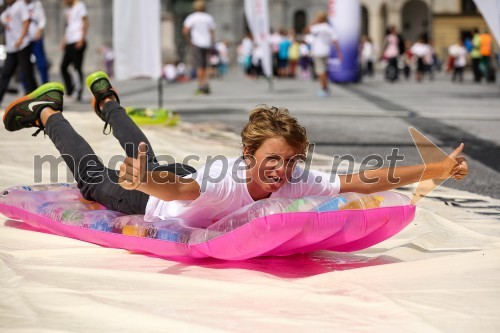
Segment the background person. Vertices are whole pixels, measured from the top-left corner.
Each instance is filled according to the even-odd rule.
[[[320,80],[321,89],[318,93],[318,97],[325,97],[330,96],[331,93],[328,86],[328,77],[327,72],[331,46],[335,47],[337,56],[340,61],[342,60],[342,55],[337,39],[337,35],[332,26],[329,24],[327,14],[324,12],[319,12],[315,19],[307,29],[307,31],[311,36],[311,53],[314,63],[314,69]]]
[[[495,78],[494,77],[494,73],[491,67],[491,58],[493,46],[493,39],[486,28],[480,36],[480,41],[479,48],[481,56],[480,62],[479,66],[483,77],[485,78],[486,82],[494,82]]]
[[[424,36],[420,35],[418,39],[411,48],[411,52],[413,56],[413,58],[416,63],[416,73],[415,77],[417,82],[421,82],[426,72],[428,72],[430,59],[432,59],[432,52],[428,44],[424,40]]]
[[[61,44],[61,48],[64,52],[60,68],[63,78],[67,95],[72,97],[76,89],[76,100],[81,101],[83,90],[83,74],[82,69],[86,45],[86,38],[88,27],[87,7],[84,3],[77,0],[64,0],[66,5],[64,12],[66,26],[64,35]],[[73,82],[72,75],[67,71],[71,64],[77,73],[79,80],[78,82]]]
[[[399,78],[399,74],[398,59],[400,54],[400,50],[399,46],[400,42],[400,36],[398,36],[395,26],[391,26],[385,38],[384,43],[384,47],[383,58],[387,61],[387,65],[385,73],[386,79],[390,82],[396,82]]]
[[[376,50],[374,44],[369,36],[363,35],[361,39],[361,58],[362,72],[363,76],[374,77],[374,64],[376,57]]]
[[[449,55],[453,58],[452,65],[453,69],[452,78],[452,82],[456,81],[463,82],[463,72],[466,65],[467,59],[467,51],[461,39],[459,38],[456,43],[450,46],[448,51]]]
[[[192,51],[198,84],[198,88],[196,93],[208,94],[212,93],[209,86],[208,60],[210,48],[214,47],[216,22],[213,17],[209,14],[205,12],[205,1],[196,0],[193,4],[194,12],[187,16],[183,24],[183,33],[193,47]]]
[[[480,67],[480,63],[482,56],[481,57],[480,46],[480,36],[479,29],[475,28],[473,32],[472,43],[472,49],[470,52],[474,81],[476,83],[477,83],[481,82],[482,74]]]
[[[41,1],[37,0],[25,0],[30,14],[29,36],[31,41],[32,52],[35,57],[36,65],[40,78],[42,84],[49,82],[48,63],[44,47],[44,31],[46,24],[46,16]]]
[[[29,22],[30,17],[28,8],[24,0],[6,0],[7,7],[1,15],[0,18],[5,30],[6,50],[7,55],[3,67],[0,78],[0,103],[1,103],[10,81],[18,66],[19,65],[24,76],[26,84],[26,92],[29,93],[37,88],[37,84],[34,75],[31,60],[32,49],[30,44],[30,40],[28,36]]]

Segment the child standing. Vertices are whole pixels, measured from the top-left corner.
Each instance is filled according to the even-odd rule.
[[[453,57],[453,67],[452,82],[458,81],[463,83],[463,72],[466,65],[467,58],[467,51],[460,38],[456,43],[450,46],[448,51],[450,56]]]

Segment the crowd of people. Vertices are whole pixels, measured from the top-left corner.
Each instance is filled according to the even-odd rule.
[[[476,28],[470,38],[460,38],[447,49],[447,61],[443,63],[437,54],[428,35],[424,32],[414,41],[408,40],[398,33],[395,27],[389,27],[380,52],[369,36],[362,36],[360,44],[359,54],[361,75],[365,77],[373,77],[379,61],[384,69],[385,79],[389,82],[395,82],[403,76],[407,81],[413,76],[417,82],[421,82],[425,79],[434,80],[435,72],[444,68],[450,75],[453,82],[463,82],[465,68],[470,64],[473,73],[474,81],[478,83],[482,81],[495,82],[495,68],[492,60],[494,55],[493,40],[487,30],[480,32]],[[300,78],[306,80],[319,78],[321,89],[317,95],[323,97],[331,95],[328,87],[327,68],[326,63],[333,47],[340,61],[342,57],[334,29],[328,24],[327,17],[320,12],[316,18],[300,35],[293,30],[287,31],[283,29],[271,32],[269,41],[272,52],[273,76],[279,78]],[[259,45],[254,42],[251,34],[247,33],[237,48],[238,62],[243,71],[251,78],[256,78],[263,75],[262,64],[263,53]]]
[[[311,36],[308,34],[297,34],[293,29],[287,32],[284,28],[277,31],[271,31],[270,38],[270,44],[272,52],[273,76],[280,78],[292,78],[299,77],[303,79],[308,79],[314,76],[313,65],[313,61],[311,51]],[[262,60],[263,54],[260,46],[254,42],[251,34],[248,32],[239,45],[237,49],[238,62],[240,66],[247,75],[254,78],[263,75],[262,66]]]
[[[0,79],[0,104],[17,67],[26,93],[33,91],[38,85],[31,58],[36,59],[39,80],[42,84],[49,81],[49,62],[45,54],[43,41],[46,19],[41,0],[6,0],[6,7],[0,18],[4,28],[7,57],[4,63]],[[331,95],[327,75],[328,61],[333,47],[340,62],[342,57],[335,30],[329,23],[326,13],[320,12],[303,31],[285,30],[271,31],[269,42],[272,53],[272,64],[273,76],[279,78],[299,78],[304,80],[319,79],[320,87],[317,96],[326,97]],[[179,60],[165,63],[161,75],[169,82],[184,82],[195,78],[198,83],[197,94],[211,94],[209,79],[222,77],[228,72],[231,54],[228,41],[216,40],[216,24],[213,16],[205,11],[205,1],[198,0],[193,2],[194,12],[187,16],[183,24],[183,32],[190,46],[189,50],[192,60],[192,67]],[[385,79],[390,82],[395,82],[402,76],[408,80],[412,75],[418,83],[425,78],[433,79],[436,67],[440,67],[440,62],[428,36],[424,33],[415,41],[406,40],[394,27],[389,27],[380,52],[369,36],[362,36],[359,51],[362,76],[374,77],[379,60],[385,65]],[[61,41],[63,54],[60,70],[64,81],[67,97],[81,101],[83,88],[83,76],[82,67],[85,51],[87,47],[86,36],[88,28],[87,9],[84,2],[76,0],[64,0],[65,6],[64,15],[66,26]],[[451,74],[451,80],[462,82],[465,68],[470,64],[475,82],[495,81],[495,71],[491,59],[493,55],[493,40],[489,32],[476,30],[468,37],[458,39],[448,50],[444,68]],[[248,77],[255,78],[262,76],[263,51],[248,32],[237,47],[238,62]],[[114,55],[111,48],[103,46],[99,49],[102,54],[107,72],[112,76]],[[74,68],[76,76],[69,71],[70,65]]]
[[[377,58],[385,64],[385,79],[390,82],[398,81],[402,74],[407,81],[414,73],[415,81],[420,82],[426,77],[433,81],[435,70],[441,68],[441,63],[427,34],[422,33],[415,42],[403,38],[402,34],[398,34],[395,27],[390,27],[384,39],[384,43],[380,57],[376,47],[369,36],[363,36],[361,40],[360,55],[362,74],[367,77],[373,77]],[[487,82],[495,82],[495,70],[492,64],[493,50],[493,39],[486,29],[482,33],[478,29],[474,29],[473,34],[466,38],[461,37],[447,49],[447,58],[444,64],[444,68],[451,76],[452,82],[463,82],[464,69],[470,64],[475,82],[480,83],[483,79]]]
[[[1,14],[0,19],[5,34],[5,46],[7,55],[2,70],[0,78],[0,104],[12,78],[19,67],[19,76],[26,93],[34,91],[38,86],[38,80],[31,61],[32,55],[36,59],[35,63],[42,84],[49,81],[49,63],[46,56],[43,43],[45,26],[47,19],[41,1],[37,0],[5,0],[6,7]],[[61,48],[63,52],[63,56],[60,68],[68,97],[81,101],[83,89],[83,76],[82,67],[86,45],[86,37],[88,25],[86,4],[76,0],[64,0],[65,6],[64,12],[65,30],[61,40]],[[68,71],[71,65],[79,77],[75,80],[73,75]]]
[[[320,84],[320,89],[317,96],[323,97],[327,97],[331,95],[327,76],[328,62],[331,52],[331,48],[334,47],[336,56],[341,62],[342,54],[339,45],[337,41],[338,37],[334,28],[329,24],[326,12],[320,11],[309,25],[299,34],[293,29],[288,32],[284,29],[277,31],[271,31],[269,40],[272,53],[272,64],[273,76],[279,78],[292,78],[299,77],[305,80],[319,78]],[[250,32],[243,39],[237,50],[239,64],[247,75],[253,78],[263,75],[262,64],[263,52],[260,45],[254,42]]]

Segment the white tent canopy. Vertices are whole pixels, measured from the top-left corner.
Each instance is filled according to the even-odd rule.
[[[161,13],[160,0],[144,0],[140,1],[132,0],[113,0],[113,47],[115,54],[115,71],[116,79],[123,80],[138,77],[151,77],[153,80],[159,78],[161,74],[161,41],[160,31]]]

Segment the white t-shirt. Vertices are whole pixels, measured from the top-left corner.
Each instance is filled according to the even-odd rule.
[[[240,158],[222,161],[217,160],[210,164],[203,167],[195,174],[187,176],[196,180],[201,188],[201,194],[196,200],[188,201],[164,201],[155,197],[151,196],[147,204],[145,215],[145,221],[154,221],[175,218],[181,218],[188,226],[205,228],[242,207],[255,202],[250,195],[245,180],[246,176],[245,161]],[[270,198],[301,198],[307,196],[332,196],[340,193],[340,178],[336,175],[331,175],[313,170],[306,172],[300,167],[296,165],[292,178],[296,181],[284,184],[278,191],[271,194]]]
[[[177,76],[177,73],[176,68],[174,64],[166,64],[163,68],[163,75],[167,81],[175,81]]]
[[[224,42],[217,42],[215,46],[216,49],[220,58],[220,61],[225,64],[227,64],[229,61],[229,52],[227,46]]]
[[[216,26],[215,22],[213,18],[210,14],[203,12],[194,12],[186,17],[183,26],[190,29],[191,42],[194,45],[201,48],[208,48],[212,46],[212,40],[211,31],[215,30]]]
[[[454,59],[454,68],[458,68],[466,66],[467,58],[467,51],[465,47],[457,44],[454,44],[449,47],[449,55],[453,57]]]
[[[279,46],[282,40],[282,36],[278,33],[276,32],[272,34],[271,35],[269,39],[270,39],[270,41],[272,52],[277,53],[279,50]]]
[[[367,41],[365,41],[362,46],[361,57],[362,61],[375,61],[375,50],[374,46],[371,42]]]
[[[329,56],[331,46],[333,41],[337,40],[337,36],[335,31],[331,25],[325,22],[321,23],[315,24],[310,27],[310,33],[313,37],[311,43],[311,52],[312,56],[317,57],[325,57]]]
[[[46,18],[44,10],[42,5],[39,0],[31,1],[27,6],[29,11],[30,19],[29,33],[30,40],[35,40],[36,36],[39,29],[44,29],[46,25]]]
[[[425,58],[431,51],[430,47],[426,44],[419,42],[417,42],[411,47],[410,52],[417,57],[421,58]]]
[[[304,43],[303,42],[300,46],[300,56],[303,57],[308,57],[310,54],[310,49],[308,45]]]
[[[83,2],[77,1],[73,6],[66,8],[64,12],[66,20],[66,25],[65,36],[66,44],[73,44],[78,42],[82,40],[83,36],[83,30],[84,20],[87,16],[87,10],[86,6]]]
[[[23,31],[23,26],[24,22],[30,19],[29,15],[29,11],[27,6],[24,0],[18,0],[6,8],[2,14],[0,18],[4,26],[6,43],[6,53],[12,53],[17,52],[25,48],[30,42],[28,34],[24,37],[22,43],[18,49],[15,45],[21,36]]]

